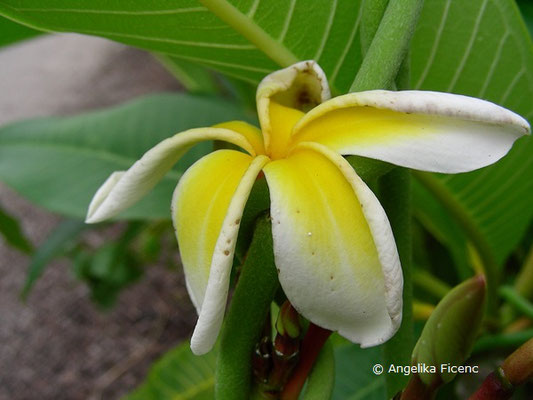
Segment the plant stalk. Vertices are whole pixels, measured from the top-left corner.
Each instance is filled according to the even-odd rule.
[[[391,88],[405,56],[423,4],[423,0],[390,0],[375,35],[358,72],[350,88],[351,92],[358,91]]]
[[[411,256],[411,207],[410,184],[410,173],[408,169],[397,168],[380,178],[379,193],[380,201],[386,212],[392,227],[401,262],[404,282],[403,293],[403,313],[401,326],[398,331],[383,347],[383,362],[385,366],[392,365],[409,365],[411,360],[411,353],[414,345],[413,322],[413,292]],[[387,394],[391,398],[406,385],[408,378],[401,374],[386,374]]]
[[[503,299],[507,300],[509,304],[526,316],[533,319],[533,304],[526,299],[522,296],[513,288],[509,286],[502,286],[498,291],[500,295]]]
[[[229,308],[221,334],[220,345],[215,374],[215,400],[248,400],[251,386],[251,361],[255,347],[261,336],[264,325],[270,309],[270,304],[279,285],[278,278],[274,262],[270,219],[266,216],[258,219],[252,242]]]
[[[297,400],[307,378],[322,348],[331,334],[332,332],[317,326],[311,323],[302,343],[300,355],[300,359],[292,375],[285,386],[281,395],[281,400]]]
[[[326,342],[320,353],[316,362],[309,376],[305,392],[302,397],[302,400],[330,400],[333,391],[335,378],[335,362],[333,348],[330,342]]]
[[[390,0],[362,0],[362,15],[360,33],[360,39],[363,58],[365,56],[375,36],[388,4]]]

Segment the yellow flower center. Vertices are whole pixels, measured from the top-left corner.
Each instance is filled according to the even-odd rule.
[[[270,125],[270,132],[263,132],[264,135],[268,134],[270,138],[270,142],[268,147],[265,154],[273,160],[284,158],[288,155],[291,143],[291,135],[293,126],[303,117],[304,113],[296,109],[285,106],[273,101],[271,101],[269,109]]]

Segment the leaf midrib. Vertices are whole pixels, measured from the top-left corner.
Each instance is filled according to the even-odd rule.
[[[25,141],[21,142],[0,142],[0,148],[10,146],[37,148],[38,147],[48,147],[53,149],[70,153],[74,153],[88,155],[98,159],[111,161],[124,166],[127,170],[136,160],[136,159],[114,153],[100,149],[90,148],[81,148],[73,145],[49,143],[36,141]],[[171,170],[165,177],[178,179],[182,176],[180,173]]]

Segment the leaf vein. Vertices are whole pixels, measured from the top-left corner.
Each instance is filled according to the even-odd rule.
[[[522,66],[521,70],[517,73],[504,93],[498,103],[499,104],[503,105],[506,101],[514,88],[526,71],[524,66]]]
[[[501,57],[502,51],[505,43],[510,34],[507,29],[505,33],[501,38],[496,52],[493,61],[490,66],[487,76],[481,89],[477,97],[481,98],[485,95],[486,89],[487,89],[492,78],[497,65]]]
[[[482,4],[479,12],[476,18],[473,30],[468,42],[467,47],[458,67],[446,91],[451,92],[454,88],[463,70],[467,60],[471,53],[479,28],[482,19],[485,11],[488,0],[484,0]]]
[[[360,1],[359,9],[357,18],[352,30],[348,41],[338,61],[334,68],[330,78],[331,82],[334,82],[340,70],[351,47],[360,23],[362,14],[361,10],[363,2],[364,1]]]
[[[291,0],[290,7],[289,5],[289,10],[286,16],[282,30],[278,39],[278,42],[283,42],[289,29],[290,23],[292,20],[293,15],[296,2],[296,0]]]
[[[426,63],[426,65],[415,86],[414,85],[415,90],[420,88],[424,82],[434,61],[440,42],[444,28],[447,19],[450,6],[452,0],[447,0],[439,25],[430,54]]]
[[[322,39],[318,49],[317,50],[313,59],[318,61],[320,58],[325,47],[327,40],[329,37],[332,25],[333,25],[334,17],[335,17],[338,0],[333,0],[328,19]]]
[[[53,13],[70,13],[93,14],[129,15],[155,15],[176,14],[200,12],[206,12],[208,11],[206,7],[195,7],[172,9],[150,10],[137,11],[125,10],[113,10],[91,9],[58,8],[18,8],[9,6],[14,10],[20,12],[30,12]]]
[[[161,38],[157,37],[113,32],[93,30],[83,30],[79,29],[77,32],[97,35],[118,37],[136,39],[157,42],[174,44],[195,47],[219,48],[235,50],[251,50],[255,49],[255,46],[246,44],[247,45],[236,44],[216,43],[208,42],[186,41],[174,39]]]

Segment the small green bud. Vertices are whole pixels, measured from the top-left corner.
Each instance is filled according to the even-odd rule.
[[[444,365],[459,366],[469,357],[474,341],[479,330],[484,312],[486,296],[486,283],[483,275],[478,275],[462,283],[451,290],[440,302],[428,320],[418,341],[413,351],[412,358],[412,365],[420,363],[436,367],[436,373],[421,373],[420,378],[424,384],[435,389],[442,384],[450,382],[456,375],[447,368],[440,368]]]
[[[280,310],[276,324],[276,328],[279,334],[283,336],[287,336],[294,339],[299,337],[301,333],[301,328],[300,324],[299,315],[297,311],[293,308],[289,301],[285,301],[282,306]]]

